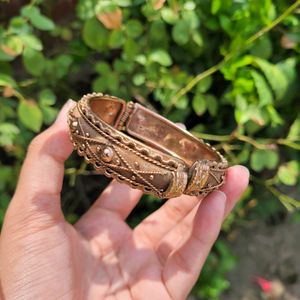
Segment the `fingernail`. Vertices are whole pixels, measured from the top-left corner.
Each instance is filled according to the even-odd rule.
[[[227,197],[225,193],[219,190],[216,190],[211,193],[212,195],[213,193],[212,197],[216,198],[221,201],[225,202],[227,199]]]
[[[58,115],[55,122],[60,122],[67,119],[66,118],[68,112],[71,108],[72,107],[74,106],[76,102],[70,99],[63,105],[63,106]]]
[[[250,174],[249,169],[246,167],[242,165],[237,165],[237,167],[239,167],[241,172],[243,172],[249,179]]]
[[[182,129],[186,130],[186,128],[185,124],[181,123],[175,123],[177,127],[181,128]]]

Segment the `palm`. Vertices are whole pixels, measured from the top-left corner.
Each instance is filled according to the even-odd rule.
[[[72,278],[77,278],[79,282],[69,283],[77,288],[69,288],[78,295],[83,294],[81,299],[146,299],[155,294],[155,299],[172,299],[164,282],[163,277],[163,263],[159,261],[158,254],[148,242],[137,237],[135,241],[134,232],[120,218],[111,215],[105,211],[102,217],[103,226],[96,228],[94,232],[89,229],[83,233],[75,231],[73,227],[69,226],[70,234],[70,246],[76,249],[76,258],[71,265],[76,267],[70,270],[73,274]],[[72,257],[70,251],[67,258],[67,261]],[[153,282],[155,282],[155,290],[153,290]],[[80,258],[78,265],[78,255]]]
[[[36,139],[30,148],[21,172],[17,189],[6,214],[0,241],[0,265],[1,291],[5,299],[155,299],[184,299],[187,295],[198,277],[204,262],[219,232],[222,221],[232,208],[247,185],[248,175],[243,167],[233,167],[228,170],[223,192],[214,192],[202,200],[196,197],[183,196],[169,200],[132,230],[124,221],[140,199],[142,193],[127,186],[113,181],[99,197],[85,215],[73,226],[66,222],[60,207],[60,194],[64,172],[63,161],[71,154],[72,146],[69,141],[66,120],[66,106],[55,124]]]
[[[168,287],[164,279],[164,273],[166,262],[166,252],[170,252],[171,248],[165,247],[168,239],[176,233],[178,242],[181,237],[180,228],[171,234],[167,229],[163,234],[166,238],[155,242],[158,232],[152,236],[146,236],[151,217],[142,222],[134,231],[122,220],[122,215],[96,206],[84,216],[74,227],[66,222],[59,222],[34,234],[31,238],[20,241],[22,248],[38,249],[38,251],[32,251],[27,259],[35,266],[39,265],[42,267],[24,284],[37,286],[39,282],[44,282],[44,291],[40,289],[39,294],[50,293],[49,298],[60,299],[64,296],[68,299],[145,299],[155,297],[155,299],[177,299],[168,291]],[[177,217],[170,207],[158,213],[168,213],[170,218],[175,218],[173,228],[176,224],[176,220],[184,217],[179,210]],[[189,201],[188,207],[183,207],[182,213],[187,213],[198,203],[199,199],[195,198]],[[37,295],[26,292],[27,298],[35,298]],[[56,261],[45,259],[45,254],[52,258],[58,258]],[[165,218],[163,223],[158,226],[168,226]],[[124,187],[114,183],[116,189]],[[65,283],[59,287],[60,281]],[[24,277],[22,272],[18,277]],[[158,224],[154,224],[154,231]],[[186,231],[184,236],[189,237]],[[19,258],[10,257],[14,260]],[[40,244],[42,239],[44,243]]]

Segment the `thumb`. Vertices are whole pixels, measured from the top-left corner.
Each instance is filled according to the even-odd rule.
[[[46,215],[52,220],[57,220],[63,218],[60,202],[60,195],[64,173],[64,161],[68,158],[72,151],[72,145],[69,137],[67,121],[67,116],[69,109],[76,103],[70,99],[63,107],[53,125],[33,139],[29,146],[25,160],[21,170],[19,180],[14,197],[11,202],[5,219],[6,223],[10,216],[17,220],[23,219],[32,221],[36,217],[40,218],[41,215]]]

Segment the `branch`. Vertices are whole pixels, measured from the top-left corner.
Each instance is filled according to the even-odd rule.
[[[245,43],[239,48],[234,49],[225,56],[220,62],[201,73],[195,76],[191,81],[187,83],[187,85],[178,91],[164,113],[168,113],[175,104],[179,98],[186,94],[201,80],[215,73],[220,70],[223,65],[230,59],[240,52],[244,51],[254,42],[263,35],[271,30],[280,23],[296,9],[300,4],[300,0],[298,0],[290,6],[279,16],[272,22],[257,32],[245,41]]]

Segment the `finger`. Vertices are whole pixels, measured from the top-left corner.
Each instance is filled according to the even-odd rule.
[[[16,192],[11,202],[10,209],[23,214],[29,211],[34,211],[41,210],[51,214],[55,214],[61,212],[60,205],[60,195],[64,173],[64,162],[72,152],[72,145],[69,138],[67,122],[67,111],[74,105],[74,101],[69,100],[64,106],[53,125],[33,139],[30,145],[22,168],[20,174]]]
[[[126,185],[113,180],[97,199],[92,206],[80,219],[74,226],[82,233],[90,238],[93,238],[99,236],[99,227],[103,225],[108,224],[106,220],[109,220],[110,227],[117,225],[118,226],[123,226],[124,221],[136,205],[140,199],[142,195],[142,191],[135,189],[133,189]]]
[[[168,290],[172,293],[173,299],[185,299],[185,298],[197,279],[200,271],[210,250],[220,231],[226,204],[226,195],[220,191],[214,191],[202,201],[196,214],[193,224],[193,229],[190,236],[185,244],[180,248],[172,253],[168,259],[163,272],[163,278]]]
[[[101,209],[108,210],[116,214],[122,219],[126,219],[133,209],[137,204],[143,194],[143,192],[137,189],[134,189],[122,183],[120,183],[114,180],[109,185],[103,192],[96,201],[91,209]]]
[[[148,217],[136,227],[134,231],[136,236],[144,240],[152,245],[152,247],[157,247],[164,248],[162,256],[165,259],[168,252],[172,251],[180,238],[180,232],[184,233],[188,226],[188,222],[185,218],[201,200],[200,198],[183,195],[183,196],[168,200],[161,208]],[[241,196],[248,184],[249,178],[249,173],[248,169],[242,166],[235,166],[229,168],[226,173],[226,181],[222,189],[227,194],[228,198],[225,215],[227,215]],[[167,239],[172,243],[170,244],[165,240],[162,245],[158,245],[166,235],[168,235],[182,220],[184,229],[179,228],[177,233],[170,235],[172,236]]]
[[[186,128],[185,124],[181,123],[175,123],[177,127],[181,128],[182,129],[186,130]]]
[[[96,217],[104,211],[109,212],[124,220],[130,213],[136,205],[142,196],[143,192],[137,189],[134,189],[122,183],[120,183],[113,179],[97,199],[92,206],[87,212],[85,217]]]
[[[222,186],[220,190],[224,192],[227,196],[226,208],[225,209],[224,218],[229,214],[237,202],[245,191],[248,185],[249,181],[249,170],[245,167],[240,165],[236,165],[238,166],[231,167],[227,170],[226,175],[226,181],[224,185]]]
[[[75,225],[75,228],[87,239],[91,242],[98,245],[102,244],[102,254],[105,255],[111,251],[117,251],[122,244],[131,236],[131,229],[124,221],[134,207],[142,196],[142,191],[135,189],[133,189],[126,185],[113,180],[98,198],[91,207],[79,220]]]
[[[170,230],[164,235],[156,245],[156,254],[162,266],[165,265],[171,253],[180,248],[187,240],[192,232],[194,219],[201,203],[201,202],[195,205],[189,213],[183,218]]]
[[[187,216],[192,209],[201,201],[201,197],[190,196],[186,195],[182,195],[182,196],[168,200],[163,206],[143,220],[134,230],[134,234],[136,238],[142,240],[151,247],[155,248],[160,241],[168,232],[174,228],[174,226]]]
[[[162,238],[157,247],[157,254],[162,264],[165,263],[170,253],[182,245],[185,241],[192,229],[193,222],[195,215],[197,211],[197,207],[194,207],[190,213],[184,218],[171,230]],[[244,192],[247,187],[249,179],[249,172],[247,168],[238,165],[238,166],[231,167],[227,170],[225,183],[221,189],[225,193],[227,197],[226,206],[225,210],[224,219],[232,209],[241,196]]]

